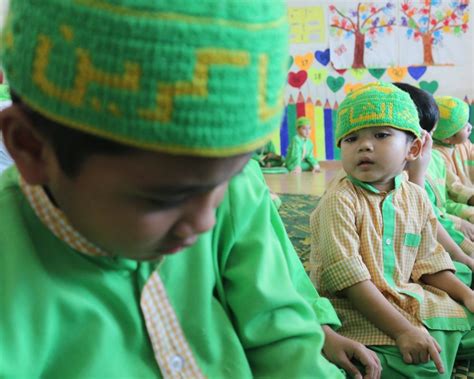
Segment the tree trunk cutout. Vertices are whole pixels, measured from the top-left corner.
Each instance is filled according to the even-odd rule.
[[[365,38],[365,34],[363,34],[356,30],[355,35],[354,56],[353,65],[352,63],[352,68],[356,69],[361,68],[365,68],[364,60]]]
[[[434,65],[434,62],[432,48],[432,38],[431,33],[423,33],[422,35],[423,51],[423,55],[424,65]]]

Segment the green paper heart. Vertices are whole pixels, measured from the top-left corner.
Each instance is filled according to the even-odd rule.
[[[379,79],[382,77],[386,70],[387,69],[379,68],[373,68],[375,69],[370,69],[368,70],[369,72],[374,78]]]
[[[350,72],[353,77],[357,80],[361,80],[367,73],[367,69],[350,69]]]
[[[424,81],[420,81],[419,84],[420,88],[432,94],[434,94],[438,88],[439,83],[435,80],[434,80],[430,82]]]
[[[319,69],[312,67],[308,69],[308,75],[311,80],[315,85],[319,85],[325,81],[329,72],[325,69]]]
[[[345,82],[345,79],[342,77],[337,77],[329,76],[326,80],[326,82],[328,86],[334,93],[341,89]]]
[[[290,69],[293,64],[294,60],[293,56],[290,55],[289,58],[288,65],[288,69]]]

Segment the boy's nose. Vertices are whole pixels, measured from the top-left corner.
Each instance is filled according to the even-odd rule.
[[[201,234],[211,229],[215,225],[216,196],[213,190],[211,191],[192,198],[186,206],[184,210],[181,218],[175,226],[173,230],[173,234],[180,238],[187,238]]]
[[[358,150],[361,151],[370,151],[373,149],[373,145],[371,139],[369,138],[361,138],[359,141]]]

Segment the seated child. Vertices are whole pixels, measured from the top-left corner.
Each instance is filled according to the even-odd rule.
[[[320,172],[320,167],[313,155],[313,145],[310,139],[309,140],[311,126],[309,117],[301,117],[296,120],[297,134],[292,139],[288,147],[287,154],[285,158],[285,165],[290,172],[299,173],[303,171],[312,171],[313,173]]]
[[[409,95],[391,84],[373,82],[358,89],[348,95],[341,104],[337,112],[336,141],[341,148],[342,165],[348,175],[325,194],[311,216],[311,277],[318,290],[330,299],[342,320],[341,334],[358,341],[375,351],[381,360],[384,378],[419,378],[428,376],[449,378],[457,353],[474,357],[474,347],[471,330],[474,324],[474,292],[453,275],[454,267],[449,256],[435,240],[436,220],[429,200],[421,187],[404,179],[403,171],[407,163],[417,158],[421,148],[421,131],[416,108]]]
[[[354,373],[350,359],[355,356],[375,378],[381,372],[374,353],[331,330],[340,323],[328,301],[318,296],[293,249],[256,164],[247,164],[253,151],[267,141],[278,128],[282,110],[280,98],[286,78],[287,46],[286,6],[283,1],[254,0],[241,6],[234,1],[180,1],[166,2],[134,1],[12,0],[0,56],[13,93],[13,105],[0,113],[0,124],[6,147],[16,163],[0,176],[1,319],[0,370],[3,377],[100,378],[198,378],[303,377],[338,378],[344,376],[322,354]]]
[[[439,152],[431,148],[432,144],[428,137],[432,135],[436,128],[437,123],[439,119],[439,112],[438,107],[434,98],[430,93],[419,88],[406,83],[394,83],[394,85],[408,93],[417,108],[421,128],[428,133],[423,147],[421,156],[414,161],[409,163],[407,170],[409,174],[410,180],[424,187],[433,206],[434,211],[438,221],[437,230],[437,239],[449,254],[454,261],[460,262],[468,266],[472,271],[474,268],[474,259],[470,257],[474,252],[474,243],[459,230],[454,223],[448,216],[445,209],[446,197],[446,165]],[[456,265],[456,275],[464,271],[464,267]],[[422,177],[419,183],[414,178],[422,171]]]
[[[283,160],[280,155],[276,154],[276,150],[272,141],[271,140],[262,147],[256,150],[252,156],[252,158],[258,162],[260,166],[266,168],[277,167],[282,166]]]
[[[472,159],[472,144],[469,140],[472,127],[468,122],[469,116],[469,106],[463,101],[454,97],[446,96],[435,98],[440,111],[440,119],[436,129],[433,135],[433,148],[438,151],[446,163],[447,175],[446,185],[449,197],[447,198],[446,207],[448,213],[461,219],[474,223],[474,187],[470,177],[470,171],[469,163]],[[454,218],[458,227],[464,228],[463,222],[458,219]]]

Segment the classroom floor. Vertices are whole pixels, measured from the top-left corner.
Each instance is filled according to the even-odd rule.
[[[322,195],[327,185],[341,167],[340,161],[326,161],[324,162],[320,162],[321,172],[314,174],[310,172],[304,172],[300,174],[294,174],[290,173],[286,174],[265,174],[264,176],[267,184],[272,191],[278,194],[298,194],[318,196]]]

